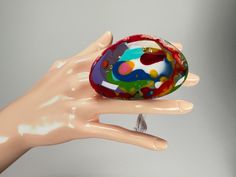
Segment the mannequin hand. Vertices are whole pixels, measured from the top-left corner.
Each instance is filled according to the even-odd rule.
[[[28,148],[45,145],[63,143],[74,139],[87,138],[99,138],[112,140],[132,144],[154,150],[159,150],[167,148],[167,142],[161,138],[139,132],[128,130],[119,126],[101,123],[98,116],[101,114],[115,113],[122,114],[136,114],[140,113],[149,114],[183,114],[191,111],[193,107],[192,103],[182,100],[165,100],[161,99],[155,100],[148,100],[128,101],[105,98],[97,94],[91,87],[88,78],[91,65],[97,56],[101,54],[101,51],[111,44],[112,40],[111,32],[107,32],[99,39],[79,54],[75,56],[62,61],[58,61],[52,66],[47,74],[24,96],[4,109],[1,114],[0,119],[2,125],[0,134],[7,138],[16,137]],[[188,77],[185,82],[184,86],[192,86],[197,84],[199,80],[199,76],[189,73]],[[181,44],[173,44],[181,50]],[[12,127],[10,131],[8,127]]]

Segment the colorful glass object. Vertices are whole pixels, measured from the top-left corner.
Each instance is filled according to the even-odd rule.
[[[94,62],[91,68],[89,79],[91,85],[95,90],[98,93],[106,97],[121,99],[149,99],[164,96],[174,91],[182,85],[187,77],[188,73],[188,64],[183,54],[173,45],[165,40],[164,40],[147,35],[140,34],[127,37],[117,42],[106,49],[102,53]]]

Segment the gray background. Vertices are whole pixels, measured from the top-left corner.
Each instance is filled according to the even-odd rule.
[[[114,35],[114,41],[131,34],[140,33],[154,34],[170,41],[181,41],[184,46],[184,53],[187,58],[192,72],[200,75],[201,81],[199,85],[193,88],[182,88],[167,97],[173,99],[184,99],[192,101],[195,106],[193,112],[186,115],[169,116],[165,115],[146,116],[149,127],[149,133],[161,136],[169,140],[169,148],[162,152],[156,152],[129,145],[103,140],[92,139],[88,140],[79,140],[64,144],[47,147],[38,147],[28,152],[2,173],[2,177],[11,177],[15,176],[22,177],[95,177],[99,176],[108,177],[130,177],[157,176],[168,177],[172,176],[191,177],[207,176],[222,177],[236,177],[236,130],[235,81],[236,75],[234,69],[236,64],[235,59],[236,37],[235,2],[226,0],[222,1],[191,0],[173,1],[157,1],[153,0],[137,1],[118,1],[112,0],[94,1],[90,0],[84,1],[59,1],[55,0],[43,1],[24,1],[0,0],[0,107],[4,106],[21,95],[33,85],[48,69],[55,60],[71,56],[81,50],[106,30],[111,30]],[[134,127],[136,115],[128,116],[122,115],[107,115],[101,117],[105,122],[114,123],[130,128]]]

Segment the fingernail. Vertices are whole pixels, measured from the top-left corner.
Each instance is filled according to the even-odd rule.
[[[189,73],[187,78],[184,83],[184,86],[190,87],[194,86],[198,84],[200,80],[200,77],[199,76],[195,74]]]
[[[196,84],[200,81],[200,77],[198,75],[191,73],[189,73],[189,79],[192,83],[193,81],[195,85]]]
[[[183,45],[179,43],[178,43],[177,47],[181,52],[183,49]]]
[[[193,104],[189,102],[182,100],[177,100],[177,103],[180,110],[180,112],[186,112],[187,110],[187,112],[192,110],[193,108]]]
[[[178,50],[182,51],[183,49],[183,45],[180,43],[175,43],[174,45],[177,49],[178,47]]]
[[[110,43],[112,34],[111,33],[110,31],[107,31],[100,37],[99,42],[100,47],[104,47],[108,44]]]
[[[154,142],[154,150],[160,151],[158,150],[163,150],[167,149],[168,145],[168,142],[166,140],[162,139],[158,139],[158,140]]]
[[[171,42],[171,44],[175,46],[178,50],[182,51],[183,49],[183,45],[181,43],[175,42]]]

